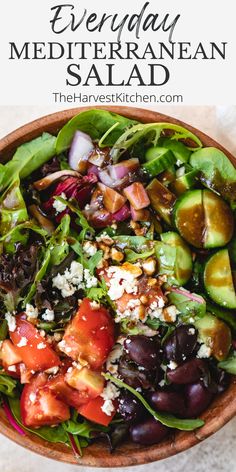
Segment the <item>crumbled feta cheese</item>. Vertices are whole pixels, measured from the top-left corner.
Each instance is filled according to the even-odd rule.
[[[183,176],[185,173],[185,166],[181,166],[180,168],[176,170],[176,177],[178,177],[178,178]]]
[[[60,201],[55,199],[52,206],[53,206],[53,207],[56,211],[56,213],[60,213],[64,211],[67,207],[67,205]],[[64,192],[63,191],[60,195],[60,197],[64,199],[65,200],[66,200],[66,196]]]
[[[209,358],[211,355],[211,348],[207,346],[207,345],[203,343],[204,344],[201,344],[200,348],[197,353],[197,357],[200,358]]]
[[[57,274],[53,279],[53,286],[60,290],[64,298],[68,297],[74,294],[76,290],[93,287],[97,286],[98,281],[97,278],[90,274],[89,269],[83,269],[83,265],[78,262],[74,261],[71,264],[70,269],[66,269],[65,274]]]
[[[27,316],[28,319],[37,319],[38,315],[38,309],[32,305],[27,303],[26,306],[25,312]]]
[[[8,367],[8,370],[11,372],[16,372],[16,365],[12,365]]]
[[[178,366],[178,364],[176,362],[172,361],[171,360],[167,366],[170,370],[175,370]]]
[[[97,248],[96,244],[89,241],[86,241],[83,245],[83,250],[87,256],[91,257],[96,254],[97,250]]]
[[[133,264],[126,263],[121,266],[110,266],[107,270],[107,274],[109,278],[109,287],[108,294],[112,300],[116,300],[120,298],[125,292],[130,294],[131,293],[137,294],[138,287],[137,286],[137,278],[142,274],[142,270],[138,266]]]
[[[42,317],[45,321],[49,321],[49,322],[54,320],[54,311],[49,309],[46,309],[45,313],[42,316]]]
[[[195,328],[189,328],[188,332],[190,335],[194,335],[195,333]]]
[[[45,373],[49,374],[56,375],[59,370],[59,367],[57,366],[55,366],[50,368],[46,370],[45,369]]]
[[[163,311],[163,317],[166,322],[175,322],[178,314],[180,313],[177,309],[175,305],[169,305],[171,306],[167,306]]]
[[[42,342],[37,345],[37,349],[41,350],[46,348],[46,344]]]
[[[84,269],[84,279],[86,288],[89,288],[96,287],[98,282],[97,278],[92,275],[88,269]]]
[[[37,398],[35,393],[32,392],[31,394],[30,392],[29,399],[31,403],[35,403],[36,399]]]
[[[149,258],[143,262],[142,267],[144,271],[147,275],[153,275],[155,273],[156,267],[156,260],[153,258]]]
[[[91,301],[93,302],[90,302],[90,307],[93,309],[91,310],[96,310],[100,308],[100,303],[95,301]]]
[[[108,382],[101,395],[101,396],[104,400],[104,403],[101,408],[104,413],[109,416],[111,416],[111,415],[114,410],[113,400],[115,400],[120,395],[120,391],[117,389],[115,385],[110,382]]]
[[[5,318],[8,324],[8,328],[10,332],[14,332],[16,328],[16,320],[14,316],[9,312],[8,311],[5,315]]]
[[[165,385],[165,381],[163,378],[159,383],[160,388],[161,387],[164,387]]]
[[[26,337],[22,337],[17,345],[17,347],[22,347],[27,345],[27,338]]]
[[[194,323],[194,321],[195,321],[193,317],[190,317],[189,320],[190,323]]]

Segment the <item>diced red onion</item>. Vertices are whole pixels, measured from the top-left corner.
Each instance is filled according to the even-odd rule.
[[[136,222],[137,221],[149,221],[150,217],[150,213],[147,209],[135,210],[131,204],[130,208],[131,212],[131,216],[132,220]]]
[[[90,137],[90,136],[80,131],[76,131],[73,139],[69,153],[69,164],[72,169],[82,172],[86,171],[86,164],[88,160],[89,156],[94,149],[94,146]]]
[[[130,216],[130,210],[128,205],[126,203],[121,209],[111,215],[113,220],[117,221],[115,222],[120,222],[125,220],[129,218]]]
[[[14,417],[5,399],[3,399],[2,402],[3,408],[8,420],[11,425],[20,435],[25,436],[26,434],[26,433],[17,422]]]
[[[109,173],[112,179],[116,180],[118,179],[122,179],[131,172],[135,171],[139,166],[139,161],[136,157],[132,159],[126,160],[114,165],[109,166]]]
[[[97,176],[98,177],[100,170],[98,166],[91,164],[88,165],[87,173],[88,175],[93,174]]]

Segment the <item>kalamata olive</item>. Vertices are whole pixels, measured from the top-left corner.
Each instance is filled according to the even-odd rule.
[[[132,395],[126,392],[122,394],[119,398],[118,403],[119,401],[119,412],[122,417],[125,421],[134,422],[140,421],[145,415],[146,411],[142,404]]]
[[[151,393],[149,396],[149,400],[153,407],[157,410],[166,412],[174,414],[181,416],[184,416],[185,412],[185,404],[184,397],[182,393],[173,392],[169,391],[163,391],[159,390],[161,391],[156,391]]]
[[[196,348],[197,342],[197,330],[191,325],[181,325],[175,329],[173,333],[169,336],[164,344],[163,349],[165,358],[169,361],[174,361],[180,363],[191,356]]]
[[[203,386],[201,382],[197,382],[197,383],[187,385],[186,387],[185,394],[187,410],[186,411],[186,417],[195,417],[202,413],[207,408],[211,401],[213,397],[212,393],[207,389]]]
[[[135,364],[129,360],[126,356],[122,356],[119,361],[118,367],[118,371],[122,379],[129,385],[134,388],[143,388],[145,389],[150,388],[154,385],[159,381],[159,373],[160,375],[159,369],[152,370],[151,372],[142,367],[141,369]]]
[[[159,442],[167,436],[169,429],[158,421],[153,418],[149,418],[144,422],[136,424],[131,426],[130,431],[130,435],[133,442],[142,444],[143,445],[150,445],[155,444]]]
[[[158,353],[159,349],[159,345],[158,341],[143,335],[138,335],[134,336],[130,336],[125,340],[124,345],[126,351],[130,359],[139,365],[147,369],[153,369],[159,365],[160,361]]]
[[[228,388],[230,381],[230,375],[225,371],[217,367],[217,365],[213,362],[215,361],[211,361],[209,365],[210,365],[210,369],[212,380],[211,391],[214,393],[218,393],[218,394],[222,393]]]
[[[193,383],[204,377],[204,379],[209,376],[209,370],[205,361],[201,359],[194,358],[182,364],[175,369],[167,372],[167,378],[169,382],[177,384],[186,384]]]

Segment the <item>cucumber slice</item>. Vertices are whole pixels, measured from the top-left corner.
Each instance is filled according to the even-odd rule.
[[[203,247],[204,241],[205,224],[203,204],[202,203],[202,190],[190,190],[179,197],[175,204],[174,209],[174,222],[177,229],[183,238],[192,245],[198,248]]]
[[[176,249],[175,271],[175,277],[179,285],[182,286],[186,284],[190,278],[192,273],[192,256],[190,250],[182,238],[177,233],[173,232],[161,233],[161,240],[165,243]]]
[[[229,207],[224,200],[210,190],[203,190],[203,203],[205,218],[206,231],[205,236],[204,247],[209,248],[220,247],[226,245],[231,239],[233,235],[234,225],[234,221],[233,214]]]
[[[169,185],[170,184],[175,181],[176,177],[175,167],[173,166],[171,166],[171,167],[162,172],[158,177],[158,181],[162,183],[163,185],[168,187]]]
[[[197,170],[193,170],[189,172],[180,177],[175,179],[173,183],[171,183],[171,188],[173,192],[177,194],[177,196],[178,196],[191,189],[196,185],[196,178],[199,172]]]
[[[176,161],[176,159],[174,155],[170,150],[160,147],[154,147],[148,149],[145,156],[147,161],[142,167],[153,177],[159,174],[167,169],[173,165]]]
[[[221,306],[232,309],[236,309],[236,297],[233,280],[230,263],[229,254],[227,249],[222,249],[211,256],[207,262],[205,266],[204,273],[204,284],[206,289],[211,299]]]
[[[167,224],[171,225],[171,216],[173,208],[176,198],[174,194],[172,193],[163,185],[156,179],[153,179],[150,183],[146,188],[146,190],[150,199],[152,208],[157,212],[160,217],[164,219]]]
[[[174,140],[172,140],[169,138],[161,138],[159,141],[162,147],[166,148],[172,151],[172,152],[176,158],[176,160],[178,160],[184,163],[190,162],[189,161],[190,157],[192,153],[191,152],[182,142]]]
[[[231,345],[232,338],[231,337],[231,331],[227,324],[217,318],[211,314],[207,313],[205,316],[197,320],[194,324],[198,331],[198,335],[201,341],[209,347],[211,348],[211,354],[219,361],[224,360],[228,355]]]
[[[176,260],[176,248],[172,247],[171,246],[160,241],[155,242],[155,249],[156,257],[158,261],[158,274],[161,275],[165,274],[166,275],[173,277],[174,275],[175,266]]]
[[[174,209],[174,223],[183,238],[192,245],[198,248],[211,248],[225,246],[230,240],[233,234],[234,226],[233,214],[226,202],[218,196],[209,190],[192,190],[181,195],[175,204]]]

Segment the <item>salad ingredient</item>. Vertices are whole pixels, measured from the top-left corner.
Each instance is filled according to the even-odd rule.
[[[232,309],[236,308],[236,298],[234,286],[232,273],[230,263],[229,254],[227,249],[223,249],[210,256],[210,257],[205,266],[204,275],[204,283],[207,291],[212,300],[223,307]]]
[[[107,427],[112,420],[116,412],[116,411],[115,407],[114,410],[108,414],[105,413],[102,408],[104,404],[104,399],[100,396],[98,396],[79,408],[78,410],[81,415],[87,419],[93,422],[100,424]]]
[[[46,387],[47,377],[45,373],[39,373],[32,379],[30,384],[25,384],[21,397],[20,404],[21,416],[23,424],[28,427],[37,427],[43,425],[56,425],[70,418],[70,414],[69,407],[64,403],[56,398],[56,396]]]
[[[185,192],[192,189],[196,186],[197,182],[197,178],[199,173],[198,170],[191,170],[185,174],[179,177],[177,177],[173,182],[172,180],[171,186],[170,186],[173,192],[178,196],[179,196]]]
[[[131,360],[145,368],[150,369],[157,367],[159,363],[158,352],[160,348],[158,341],[147,337],[143,335],[137,335],[135,336],[130,336],[125,340],[124,344],[125,350]]]
[[[76,361],[84,360],[88,362],[93,369],[100,369],[114,344],[114,327],[112,318],[107,309],[102,306],[98,308],[94,308],[91,300],[85,298],[82,302],[77,313],[73,319],[68,325],[65,331],[62,342],[60,344],[60,349]]]
[[[187,409],[185,415],[187,417],[195,417],[199,415],[207,408],[210,403],[212,399],[212,394],[208,389],[203,386],[201,382],[197,382],[197,383],[190,384],[186,386],[186,390],[185,393],[186,397]]]
[[[182,362],[187,359],[193,354],[197,344],[197,330],[191,325],[181,325],[175,329],[167,339],[163,345],[163,349],[165,357],[168,361],[173,361],[177,363],[177,364]]]
[[[99,182],[98,187],[102,194],[104,207],[109,212],[113,214],[120,210],[124,205],[126,201],[126,198],[119,193]]]
[[[146,191],[141,182],[136,182],[127,187],[124,190],[124,194],[127,198],[135,210],[140,210],[147,207],[150,203],[150,201]]]
[[[17,346],[14,346],[14,345],[9,339],[5,339],[2,343],[0,354],[3,366],[6,370],[10,366],[12,366],[21,362],[22,362],[22,357],[19,350]]]
[[[177,415],[184,418],[186,408],[184,398],[182,394],[177,392],[166,391],[160,390],[156,390],[150,394],[150,402],[153,407],[159,411],[161,411]]]
[[[212,147],[208,147],[197,151],[191,155],[190,163],[193,168],[200,171],[201,181],[205,186],[221,194],[224,199],[230,202],[235,202],[236,196],[236,171],[234,166],[223,152],[219,149]]]
[[[56,142],[56,151],[58,155],[70,147],[74,134],[78,130],[82,131],[90,136],[92,140],[100,140],[107,131],[111,130],[103,141],[103,146],[112,146],[117,140],[120,135],[129,127],[136,123],[134,121],[120,115],[102,110],[88,110],[79,114],[71,119],[59,132]]]
[[[180,141],[174,139],[168,138],[160,138],[160,143],[163,147],[168,149],[171,150],[177,160],[183,163],[188,163],[191,155],[192,154],[191,152],[185,144]]]
[[[199,380],[208,375],[209,377],[209,372],[206,363],[201,359],[194,358],[194,359],[189,360],[171,370],[167,371],[167,378],[169,382],[180,385],[193,383]]]
[[[234,226],[232,213],[230,209],[224,201],[216,195],[208,190],[192,190],[183,194],[176,202],[174,210],[174,218],[176,227],[187,242],[198,248],[209,248],[223,246],[228,243],[232,236]]]
[[[209,347],[213,356],[219,361],[223,361],[228,355],[231,345],[232,340],[230,328],[223,321],[208,313],[202,318],[201,318],[195,322],[195,325],[198,330],[199,338],[205,345]]]
[[[144,445],[150,445],[158,443],[166,437],[168,433],[168,428],[153,418],[149,418],[144,422],[131,426],[130,432],[131,436],[133,442],[138,443]]]
[[[12,342],[18,349],[21,357],[26,366],[29,370],[38,371],[45,370],[54,367],[58,366],[60,364],[60,360],[55,351],[51,348],[46,340],[40,334],[38,330],[34,327],[32,323],[24,319],[24,315],[18,315],[16,318],[16,329],[10,333],[10,337]],[[22,340],[26,341],[23,344]]]
[[[143,168],[147,171],[150,176],[154,177],[156,176],[170,167],[176,162],[176,159],[173,153],[169,150],[165,148],[158,147],[154,147],[148,149],[145,156],[147,163],[143,164]]]
[[[87,367],[82,367],[79,363],[78,366],[68,370],[65,376],[65,381],[72,387],[79,391],[79,392],[87,394],[89,398],[95,398],[101,394],[103,390],[104,386],[104,379],[99,372],[93,371]]]
[[[6,165],[1,165],[0,190],[2,191],[7,188],[10,184],[19,178],[23,179],[30,175],[35,170],[49,160],[55,153],[55,146],[56,138],[48,133],[43,133],[43,135],[31,141],[24,144],[19,147],[10,161]]]
[[[164,243],[169,245],[174,248],[176,253],[175,257],[174,270],[174,276],[181,287],[186,284],[190,278],[192,273],[192,255],[190,250],[182,238],[177,233],[173,232],[167,232],[161,234],[161,239]]]
[[[146,188],[149,197],[151,202],[151,204],[154,209],[158,214],[167,224],[171,225],[171,216],[173,208],[176,198],[174,194],[157,180],[158,179],[153,179]]]
[[[89,135],[80,131],[76,131],[74,135],[73,140],[71,144],[68,160],[71,168],[82,173],[85,173],[87,169],[88,159],[90,155],[94,149],[94,144],[93,146],[92,140]]]
[[[33,185],[36,190],[41,191],[45,190],[51,185],[61,179],[65,177],[71,176],[76,177],[80,177],[80,174],[74,170],[66,169],[65,170],[61,170],[53,173],[49,175],[48,174],[44,177],[41,179],[34,182]]]
[[[145,410],[141,403],[136,400],[131,394],[122,392],[118,400],[119,404],[119,406],[118,410],[122,418],[126,421],[131,422],[129,421],[136,422],[140,420],[145,417]]]

